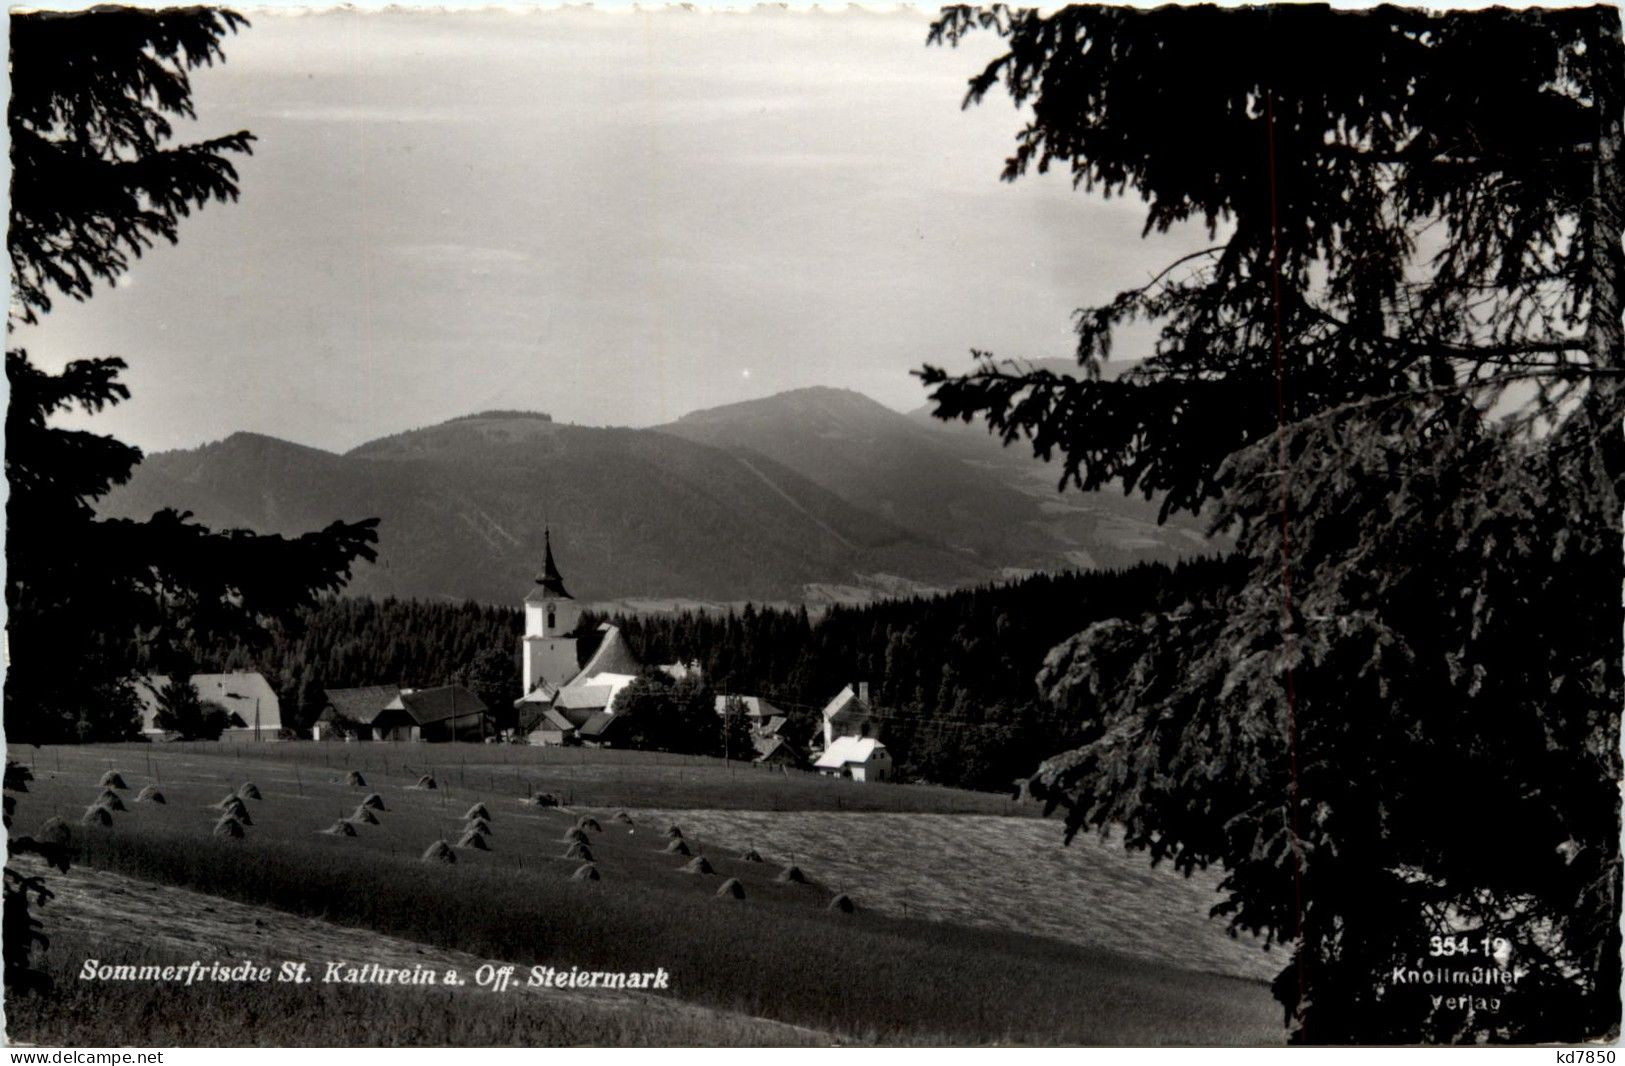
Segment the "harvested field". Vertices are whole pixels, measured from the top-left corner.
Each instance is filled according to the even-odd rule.
[[[164,965],[191,958],[304,960],[317,967],[328,961],[366,961],[403,969],[418,965],[472,975],[488,960],[462,953],[82,867],[61,875],[26,857],[19,861],[50,878],[55,900],[38,912],[52,924],[53,943],[41,960],[62,993],[47,1000],[7,996],[8,1037],[41,1045],[122,1046],[136,1039],[166,1046],[271,1045],[565,1046],[582,1042],[626,1046],[670,1044],[823,1045],[839,1042],[834,1035],[689,1004],[673,996],[625,990],[518,989],[498,1005],[471,982],[463,989],[420,990],[314,985],[305,989],[258,987],[252,997],[206,985],[183,989],[128,985],[113,996],[74,979],[85,957],[116,964],[153,962]]]
[[[148,746],[152,751],[134,755],[127,745],[52,747],[25,754],[36,773],[86,759],[96,759],[97,777],[109,767],[147,779],[161,773],[167,785],[170,765],[193,759],[237,767],[226,779],[231,786],[252,776],[263,790],[276,778],[293,783],[296,765],[303,769],[305,787],[358,773],[373,785],[412,786],[422,777],[435,777],[440,789],[486,797],[546,795],[556,805],[615,809],[646,807],[766,810],[823,810],[962,813],[1035,817],[1035,804],[1016,803],[1006,796],[925,785],[871,785],[799,771],[782,771],[736,761],[644,751],[503,745],[337,744],[302,742],[250,745],[191,742]]]
[[[1219,898],[1213,871],[1186,878],[1170,868],[1153,868],[1143,853],[1130,853],[1115,842],[1083,835],[1064,848],[1059,822],[953,815],[864,813],[662,810],[649,813],[662,821],[675,820],[709,839],[747,843],[771,864],[795,863],[814,881],[853,898],[864,910],[986,927],[1010,928],[1091,947],[1106,948],[1191,969],[1271,980],[1287,960],[1284,952],[1265,952],[1255,940],[1229,938],[1222,920],[1206,917]]]
[[[1235,948],[1217,924],[1180,918],[1197,887],[1127,856],[1085,873],[1106,882],[1128,870],[1140,927],[1114,941],[1091,908],[1069,908],[1049,898],[1056,885],[1071,886],[1075,871],[1014,870],[1007,849],[1017,841],[1038,852],[1074,861],[1088,849],[1061,850],[1056,825],[1023,819],[891,814],[784,813],[673,809],[639,811],[631,823],[606,811],[528,806],[524,789],[506,795],[464,790],[446,773],[435,791],[410,789],[421,772],[416,766],[367,776],[387,808],[349,837],[322,832],[355,808],[358,792],[340,771],[313,770],[292,760],[248,769],[223,748],[206,757],[156,746],[151,754],[75,749],[38,751],[32,792],[20,800],[20,827],[57,813],[68,817],[116,759],[132,787],[163,783],[169,805],[141,804],[106,827],[72,827],[78,860],[92,867],[452,950],[525,964],[561,959],[605,969],[637,969],[657,952],[686,967],[680,996],[705,1007],[800,1025],[861,1042],[1208,1043],[1271,1044],[1283,1039],[1278,1012],[1261,981],[1215,976],[1243,971],[1222,953]],[[503,826],[500,845],[491,851],[457,850],[454,864],[419,861],[427,843],[458,839],[464,813],[478,802]],[[244,840],[210,838],[221,793],[251,774],[265,797]],[[560,854],[583,816],[605,828],[591,838],[592,861]],[[685,874],[688,857],[663,851],[678,842],[707,857],[717,876]],[[804,869],[808,884],[780,883],[775,877],[789,863]],[[840,892],[855,899],[856,914],[827,909]],[[841,994],[832,997],[826,975],[842,972]],[[1174,957],[1186,935],[1202,943]],[[682,824],[682,839],[665,836],[673,822]],[[921,971],[939,975],[928,987],[916,979]],[[754,848],[763,862],[735,858]]]

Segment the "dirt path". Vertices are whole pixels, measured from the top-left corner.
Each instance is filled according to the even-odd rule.
[[[100,962],[117,965],[122,955],[236,963],[246,959],[273,966],[283,960],[305,960],[318,981],[327,961],[345,961],[348,966],[373,963],[390,968],[430,967],[442,972],[453,967],[469,982],[463,993],[480,997],[494,994],[473,984],[473,975],[488,959],[177,888],[162,886],[88,867],[76,867],[65,875],[29,857],[15,857],[10,862],[44,875],[55,898],[36,912],[48,931],[58,929],[102,945]],[[577,1003],[595,1011],[636,1011],[640,1019],[657,1024],[661,1018],[692,1020],[722,1019],[751,1028],[767,1044],[839,1043],[835,1037],[809,1029],[693,1005],[666,995],[623,990],[585,990],[538,988],[527,993]]]

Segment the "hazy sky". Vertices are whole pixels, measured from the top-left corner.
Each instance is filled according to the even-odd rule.
[[[187,447],[249,429],[332,449],[489,407],[535,409],[582,424],[650,425],[696,409],[818,383],[852,388],[902,410],[920,405],[925,393],[907,371],[923,361],[963,365],[972,346],[1030,359],[1071,353],[1070,311],[1147,278],[1188,240],[1140,237],[1142,205],[1074,192],[1064,174],[997,180],[1022,118],[1004,97],[961,112],[964,82],[994,51],[991,37],[958,50],[925,47],[925,13],[644,11],[250,13],[254,26],[226,42],[227,64],[195,75],[199,122],[180,130],[188,140],[247,127],[259,137],[254,156],[241,161],[241,202],[212,206],[182,224],[179,245],[149,252],[121,284],[80,305],[64,298],[43,322],[13,335],[46,367],[90,355],[124,355],[134,398],[88,423],[152,450]]]

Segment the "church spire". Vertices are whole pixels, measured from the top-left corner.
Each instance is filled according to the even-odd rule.
[[[572,598],[564,586],[551,550],[550,529],[544,525],[544,541],[545,549],[543,574],[536,579],[536,584],[555,597],[568,599]]]

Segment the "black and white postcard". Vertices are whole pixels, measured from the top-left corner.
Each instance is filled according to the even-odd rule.
[[[1611,1058],[1621,1021],[1622,494],[1625,490],[1625,55],[1617,7],[1069,6],[12,9],[9,17],[4,990],[6,1041],[45,1048],[710,1046],[1548,1045]]]

